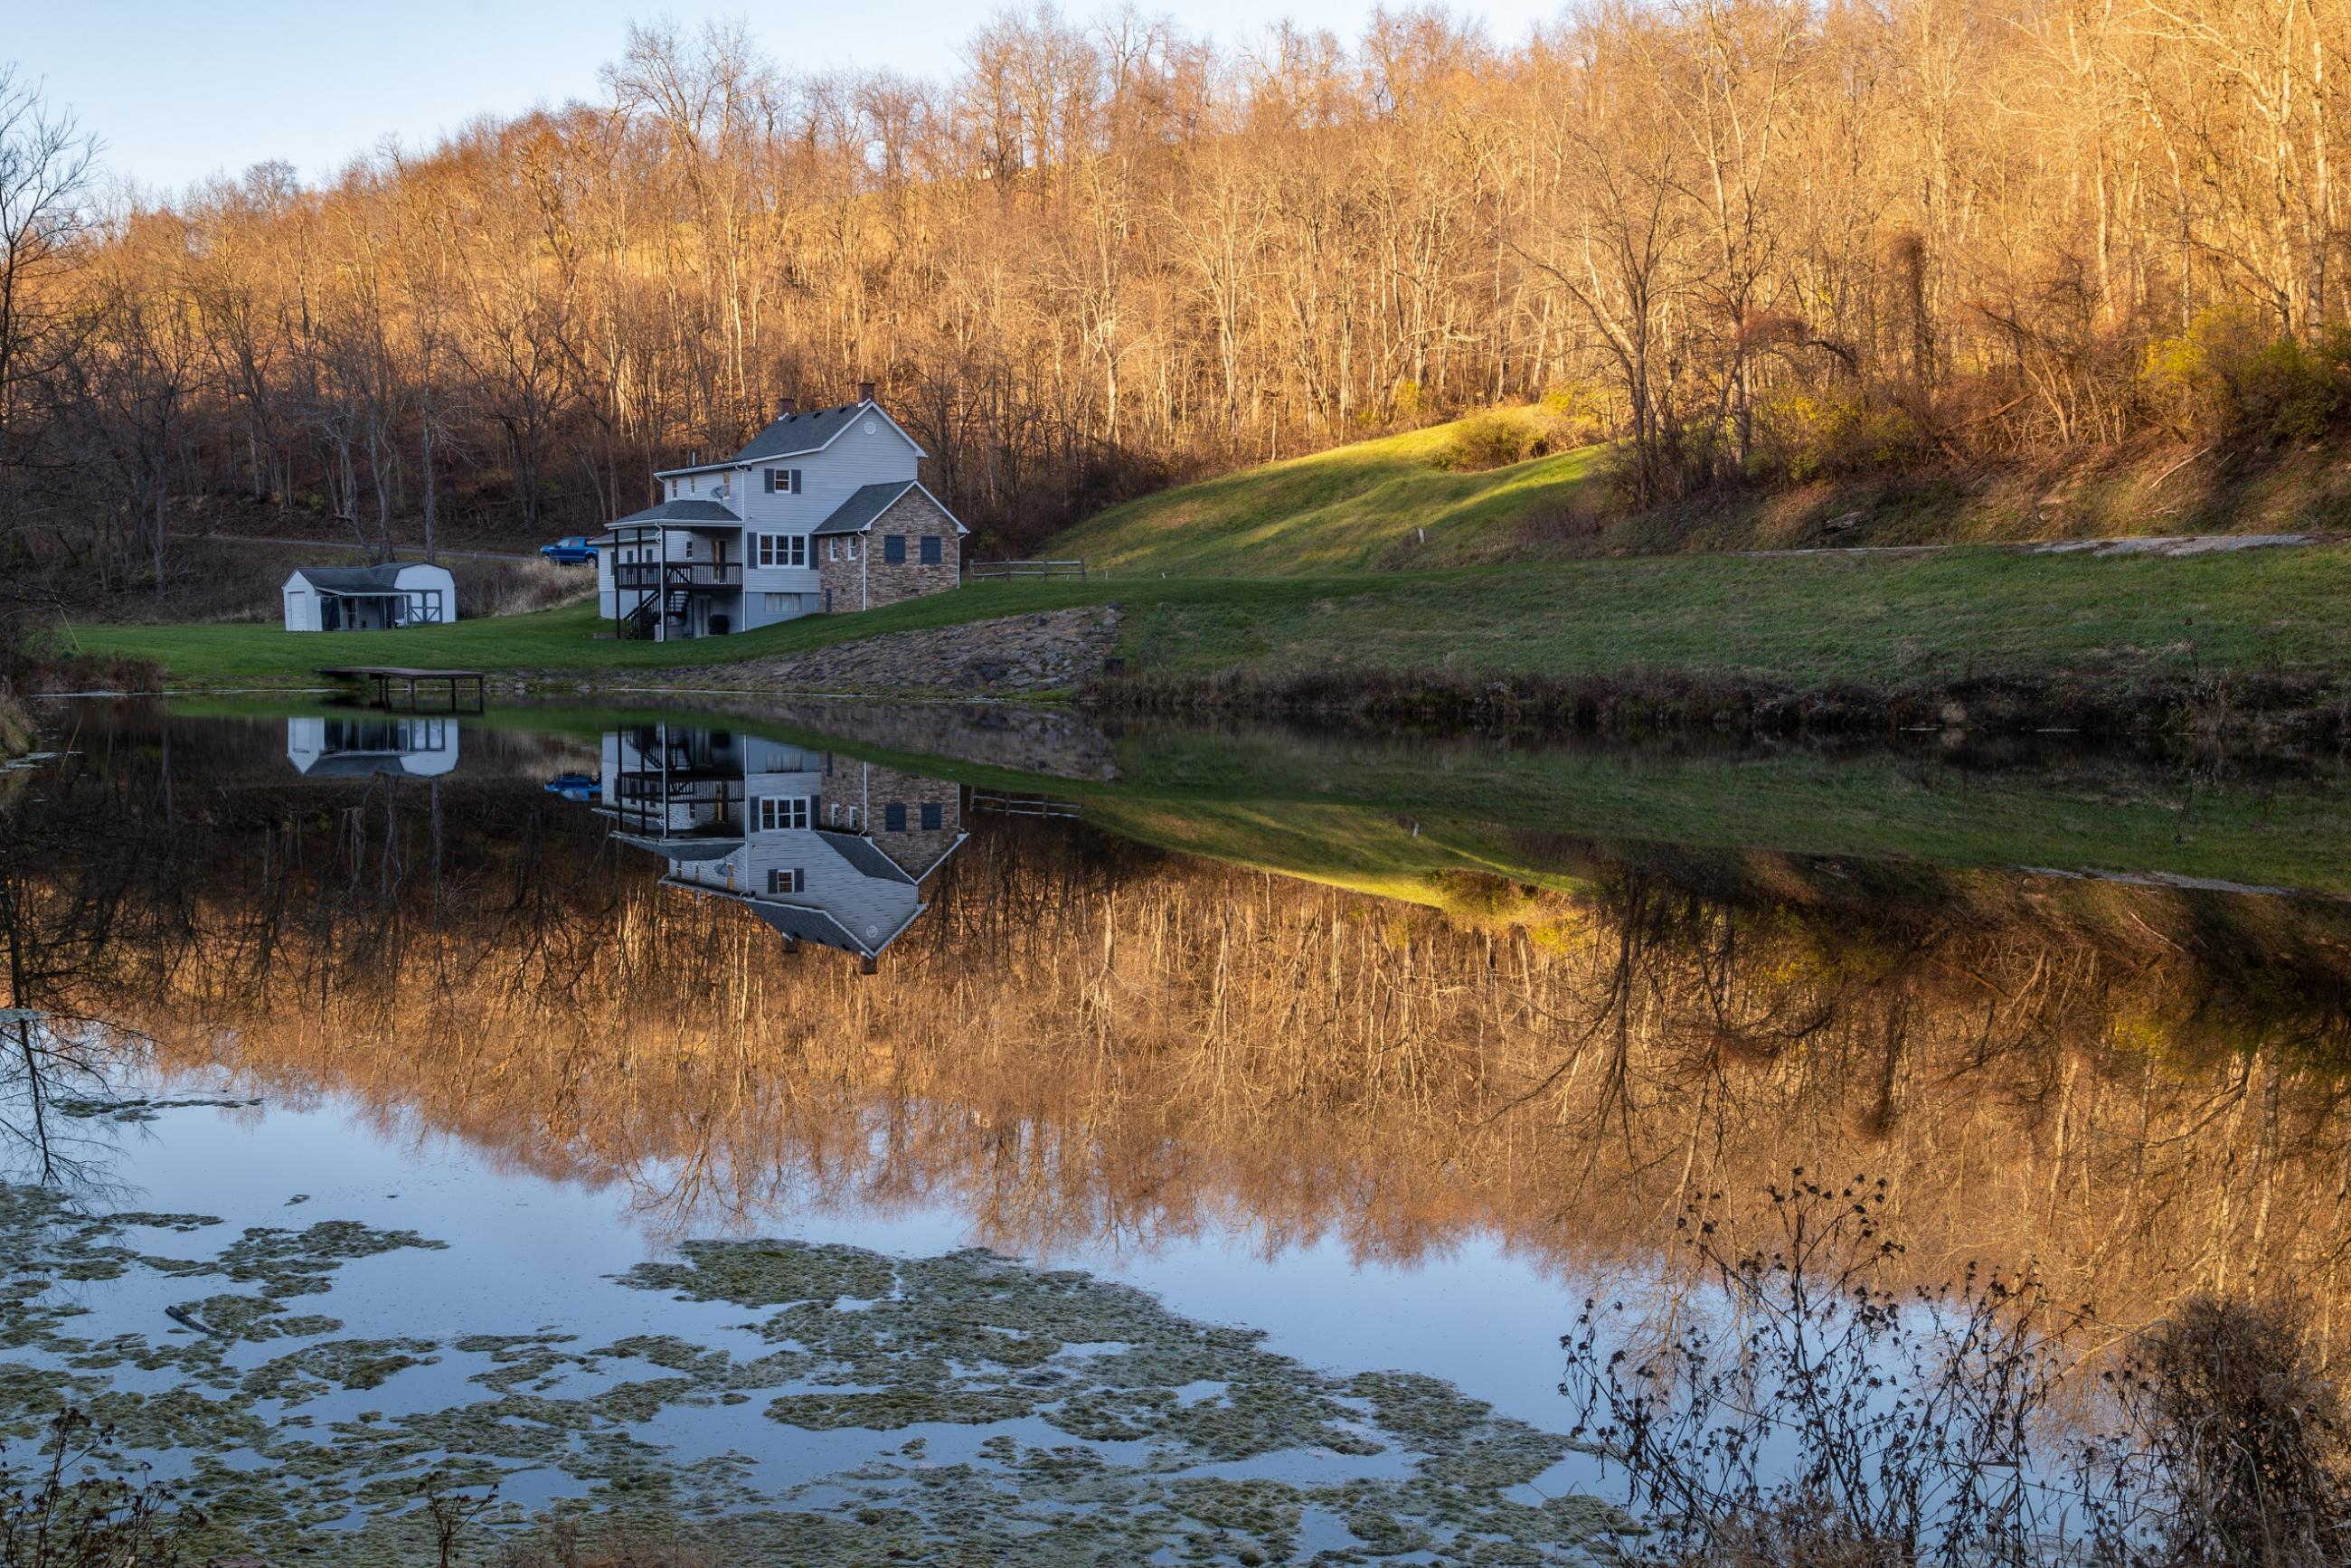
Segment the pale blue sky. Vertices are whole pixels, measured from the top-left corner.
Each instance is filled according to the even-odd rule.
[[[621,52],[629,21],[666,16],[690,26],[713,17],[744,16],[765,50],[797,71],[883,66],[934,78],[954,70],[964,41],[1001,6],[904,0],[746,5],[634,0],[0,0],[0,59],[14,59],[106,142],[108,172],[148,188],[171,188],[277,157],[315,180],[389,136],[417,146],[486,112],[503,116],[599,92],[599,68]],[[1372,11],[1371,0],[1189,0],[1181,5],[1137,5],[1147,14],[1174,13],[1193,31],[1229,41],[1256,37],[1276,16],[1354,37]],[[1458,14],[1481,16],[1497,40],[1511,41],[1559,9],[1560,0],[1485,0],[1454,6]],[[1065,3],[1064,14],[1086,19],[1115,6]]]

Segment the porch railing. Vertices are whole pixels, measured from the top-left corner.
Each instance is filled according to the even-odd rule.
[[[614,564],[614,582],[617,589],[656,590],[740,587],[743,570],[740,562],[624,562]]]

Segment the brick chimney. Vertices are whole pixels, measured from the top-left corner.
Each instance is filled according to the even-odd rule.
[[[871,403],[874,402],[875,383],[870,380],[859,382],[859,400],[861,403]]]
[[[797,413],[797,400],[794,396],[788,395],[780,397],[777,417],[781,418],[792,417]]]

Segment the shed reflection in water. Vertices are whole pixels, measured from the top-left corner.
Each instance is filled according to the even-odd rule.
[[[1067,821],[965,816],[960,787],[738,732],[652,724],[595,743],[469,728],[463,766],[433,778],[298,779],[248,726],[124,723],[9,817],[5,878],[18,1005],[103,1017],[145,1036],[166,1071],[225,1069],[242,1093],[347,1095],[390,1134],[449,1133],[526,1170],[619,1186],[659,1234],[768,1226],[798,1207],[953,1208],[973,1239],[1025,1254],[1157,1244],[1237,1226],[1269,1253],[1335,1235],[1361,1260],[1425,1260],[1480,1233],[1565,1270],[1656,1264],[1659,1231],[1687,1193],[1753,1194],[1797,1164],[1885,1176],[1919,1279],[1971,1260],[2038,1262],[2061,1288],[2129,1322],[2199,1289],[2291,1280],[2311,1292],[2330,1354],[2346,1232],[2346,976],[2351,922],[2342,904],[1971,871],[1591,843],[1497,824],[1545,883],[1456,878],[1438,910],[1161,852]],[[842,947],[856,963],[791,961],[792,941]]]

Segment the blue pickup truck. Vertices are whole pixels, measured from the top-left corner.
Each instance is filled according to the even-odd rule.
[[[584,536],[570,536],[540,547],[538,553],[549,559],[566,564],[593,564],[597,556]]]

